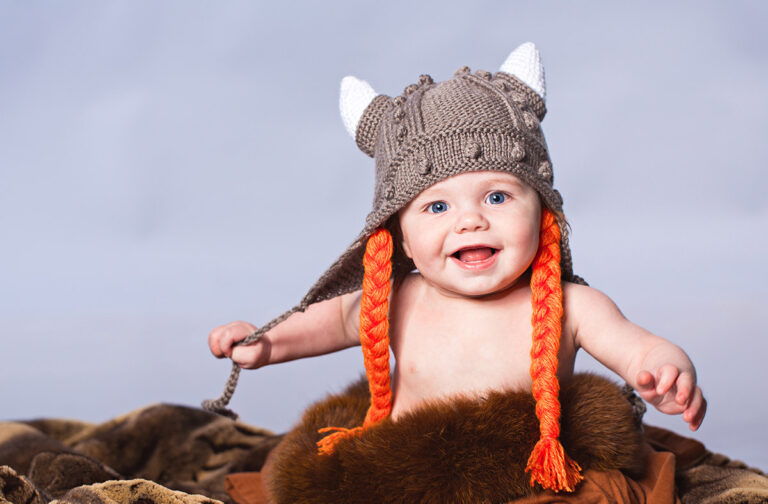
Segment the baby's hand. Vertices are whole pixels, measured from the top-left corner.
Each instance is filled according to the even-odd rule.
[[[691,430],[697,430],[705,416],[707,405],[700,388],[695,383],[695,379],[691,373],[686,371],[681,372],[676,366],[668,364],[655,369],[655,374],[645,370],[638,373],[636,381],[638,386],[637,391],[644,400],[654,405],[659,411],[669,414],[681,414],[684,421],[688,423]]]
[[[209,347],[214,356],[218,358],[230,358],[242,368],[250,369],[260,367],[268,363],[269,357],[269,343],[264,337],[249,346],[236,345],[248,336],[256,332],[257,328],[248,322],[236,321],[215,328],[209,335],[208,340]]]

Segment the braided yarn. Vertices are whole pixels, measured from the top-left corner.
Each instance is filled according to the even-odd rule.
[[[560,259],[560,231],[555,215],[545,208],[542,213],[539,247],[534,259],[531,280],[533,341],[531,351],[531,363],[532,393],[536,401],[536,412],[540,426],[540,437],[529,458],[526,470],[531,472],[531,485],[538,483],[544,488],[556,491],[574,491],[576,484],[583,479],[580,466],[566,455],[559,440],[560,424],[559,382],[557,378],[558,358],[563,310]]]
[[[336,443],[342,439],[356,435],[387,417],[391,411],[390,367],[388,314],[389,304],[390,282],[392,270],[391,258],[393,253],[393,242],[391,234],[384,228],[375,231],[368,239],[363,260],[364,274],[362,288],[359,331],[366,372],[370,388],[371,402],[362,426],[350,429],[334,427],[320,428],[319,433],[330,433],[318,442],[318,451],[322,454],[332,454]]]

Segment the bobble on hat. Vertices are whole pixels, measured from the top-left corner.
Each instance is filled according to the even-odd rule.
[[[464,147],[463,152],[465,156],[469,160],[473,160],[479,158],[482,152],[482,147],[477,141],[473,140],[468,140]]]
[[[536,116],[531,112],[527,111],[523,113],[523,117],[526,125],[528,129],[533,130],[539,127],[539,122]]]
[[[432,169],[432,164],[428,157],[421,155],[417,160],[417,164],[419,168],[419,174],[426,175],[430,173]]]
[[[552,182],[553,175],[551,163],[546,160],[539,165],[538,172],[542,177]]]
[[[469,67],[467,66],[463,66],[461,67],[455,71],[454,76],[464,75],[470,73],[471,71]]]
[[[513,160],[518,162],[524,159],[526,154],[524,148],[520,143],[516,143],[512,149],[512,152],[511,150]]]

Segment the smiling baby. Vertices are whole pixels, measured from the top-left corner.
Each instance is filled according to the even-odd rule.
[[[627,320],[609,297],[573,274],[562,199],[553,186],[552,166],[539,125],[546,111],[543,69],[534,45],[525,44],[512,53],[497,74],[461,68],[453,78],[437,83],[425,75],[395,98],[377,94],[366,83],[350,77],[343,80],[341,107],[345,124],[361,149],[377,161],[374,207],[360,236],[317,282],[298,306],[260,329],[241,320],[215,328],[209,335],[209,348],[217,358],[229,357],[241,368],[252,368],[327,353],[362,344],[372,401],[361,427],[323,429],[319,445],[321,454],[332,455],[337,444],[361,435],[386,419],[396,423],[424,405],[460,397],[482,401],[495,390],[529,391],[535,400],[540,438],[527,458],[532,480],[554,490],[573,490],[581,477],[578,461],[570,460],[560,443],[558,388],[572,379],[576,353],[581,348],[624,379],[641,397],[664,413],[677,414],[695,431],[707,411],[693,364],[682,349]],[[397,361],[390,381],[389,347]]]

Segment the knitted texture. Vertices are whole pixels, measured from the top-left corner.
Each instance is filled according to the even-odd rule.
[[[576,485],[582,478],[579,465],[566,455],[560,442],[560,421],[559,385],[557,373],[563,309],[560,264],[560,230],[552,211],[544,210],[542,216],[539,246],[533,262],[531,282],[532,324],[533,329],[531,355],[532,394],[536,401],[536,414],[539,420],[540,438],[530,456],[526,470],[531,472],[531,485],[537,482],[547,489],[573,491]]]
[[[545,206],[562,216],[562,197],[553,187],[553,172],[540,124],[546,113],[546,106],[541,96],[518,77],[502,72],[492,73],[480,70],[473,73],[464,66],[450,79],[438,83],[424,74],[417,83],[407,86],[401,95],[392,98],[378,94],[363,112],[356,129],[356,143],[363,152],[375,158],[375,180],[373,209],[366,218],[366,225],[357,238],[309,291],[297,308],[302,310],[311,304],[359,289],[362,282],[362,258],[367,238],[377,229],[386,225],[391,217],[423,190],[446,178],[465,172],[488,170],[511,173],[538,191]],[[574,280],[565,222],[561,221],[561,267],[564,280]],[[414,265],[404,254],[396,252],[393,262],[394,274],[399,276],[413,269]],[[369,91],[366,84],[360,91],[363,96]]]
[[[500,71],[516,76],[544,99],[546,99],[546,86],[544,69],[538,51],[533,43],[528,42],[519,46],[516,50],[512,52],[501,66]]]
[[[376,95],[374,89],[367,83],[352,76],[348,76],[341,80],[340,91],[340,109],[344,126],[353,138],[360,118],[367,107]]]
[[[371,402],[362,426],[351,429],[331,427],[320,429],[320,433],[333,432],[318,442],[319,452],[325,454],[331,454],[335,445],[339,440],[356,434],[388,417],[391,411],[391,399],[389,355],[389,327],[388,318],[390,283],[392,270],[391,259],[393,251],[393,241],[390,233],[384,229],[379,229],[368,240],[363,260],[364,274],[361,302],[359,331],[366,372],[370,390]]]

